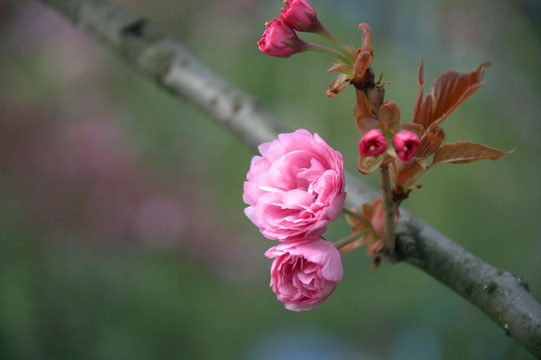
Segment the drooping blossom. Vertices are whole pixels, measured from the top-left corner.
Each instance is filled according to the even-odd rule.
[[[297,31],[312,32],[319,29],[321,25],[317,17],[317,14],[315,10],[309,2],[305,0],[287,0],[280,16],[285,23]]]
[[[291,133],[280,134],[276,140],[258,146],[262,156],[254,156],[244,186],[243,201],[249,205],[245,210],[245,214],[260,230],[266,238],[284,241],[297,237],[319,236],[325,232],[327,224],[335,220],[341,213],[345,200],[343,162],[342,155],[333,149],[316,134],[312,135],[307,130],[301,129]]]
[[[399,131],[394,135],[393,140],[393,146],[399,159],[405,162],[409,161],[414,157],[415,153],[418,148],[420,144],[420,140],[413,132],[407,131]]]
[[[305,49],[306,43],[297,36],[294,30],[281,19],[277,18],[266,24],[266,28],[261,38],[258,43],[259,50],[264,53],[271,56],[286,58]]]
[[[381,131],[377,129],[373,129],[364,134],[359,143],[359,151],[361,156],[366,157],[373,156],[377,156],[383,154],[386,150],[388,145],[387,141],[385,137]]]
[[[271,280],[270,284],[279,301],[283,302],[286,309],[296,311],[303,311],[312,309],[323,303],[334,290],[337,284],[342,280],[343,268],[340,254],[333,244],[321,238],[308,238],[297,241],[282,243],[268,250],[264,255],[269,258],[274,258],[271,269]]]

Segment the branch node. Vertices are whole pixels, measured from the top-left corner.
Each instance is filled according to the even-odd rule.
[[[413,229],[407,224],[407,221],[402,221],[397,224],[396,231],[396,244],[398,256],[398,260],[403,261],[407,261],[418,266],[422,266],[423,262],[420,255],[417,243],[416,243],[414,234],[412,233]]]
[[[506,322],[503,327],[504,331],[506,336],[511,337],[511,334],[509,325]]]
[[[488,284],[483,286],[482,291],[485,292],[490,295],[491,294],[497,289],[497,284],[495,282],[491,282]]]
[[[527,292],[530,292],[530,290],[528,282],[521,276],[517,276],[516,279],[519,285],[524,288]]]
[[[143,18],[137,18],[133,23],[129,24],[126,25],[121,31],[122,36],[129,37],[140,37],[143,35],[146,22]]]

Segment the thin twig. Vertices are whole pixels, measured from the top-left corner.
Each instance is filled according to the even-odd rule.
[[[360,232],[354,233],[346,237],[339,240],[334,243],[335,247],[339,250],[343,247],[353,242],[354,241],[359,239],[363,237],[367,234],[370,229],[364,229],[366,230]]]
[[[384,254],[386,258],[392,262],[396,261],[395,240],[395,236],[396,206],[392,194],[392,190],[388,166],[380,167],[380,180],[382,195],[382,200],[384,227]]]

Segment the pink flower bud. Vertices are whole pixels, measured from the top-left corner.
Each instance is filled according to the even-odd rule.
[[[380,155],[386,151],[388,145],[387,141],[385,137],[381,131],[376,129],[372,129],[367,132],[361,139],[359,143],[359,151],[361,156],[366,157],[372,156],[376,156]]]
[[[397,155],[401,160],[406,162],[410,160],[414,157],[416,151],[420,145],[420,141],[418,137],[413,133],[409,131],[399,131],[394,135],[393,140],[393,146],[395,149]]]
[[[303,311],[312,309],[323,303],[334,290],[337,284],[343,279],[343,268],[340,253],[332,243],[320,238],[302,238],[294,242],[284,242],[266,251],[265,256],[274,259],[271,269],[271,286],[278,299],[284,303],[286,309],[296,311]]]
[[[305,42],[298,38],[294,30],[280,19],[277,18],[272,20],[266,24],[266,28],[261,38],[258,43],[259,50],[267,55],[286,58],[296,53],[304,50]]]
[[[320,24],[317,18],[317,13],[309,2],[305,0],[287,0],[283,9],[280,15],[284,22],[293,28],[298,31],[312,32],[320,28]]]

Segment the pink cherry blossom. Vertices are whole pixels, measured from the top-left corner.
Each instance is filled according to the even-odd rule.
[[[269,258],[274,258],[271,269],[271,280],[270,284],[279,301],[283,302],[286,309],[296,311],[303,311],[312,309],[323,303],[334,290],[337,284],[342,280],[343,268],[340,254],[333,244],[321,238],[308,238],[293,242],[282,243],[268,250],[264,255]]]
[[[325,232],[327,224],[335,220],[341,213],[345,199],[343,164],[342,155],[333,149],[316,134],[312,135],[307,130],[301,129],[291,133],[280,134],[277,140],[258,146],[262,156],[254,156],[244,186],[243,201],[249,205],[245,210],[245,214],[260,230],[264,236],[270,239],[286,241],[291,238],[313,236],[319,236]]]
[[[394,135],[393,140],[393,146],[399,159],[405,162],[409,161],[413,158],[420,144],[420,140],[413,132],[407,131],[399,131]]]
[[[303,51],[306,43],[300,39],[298,37],[292,28],[280,19],[277,18],[272,20],[266,24],[266,28],[261,38],[258,43],[259,50],[267,55],[286,58],[298,52]]]
[[[298,31],[304,31],[311,32],[320,28],[320,24],[317,18],[317,14],[315,10],[309,2],[305,0],[287,0],[280,16],[284,22],[293,28]]]
[[[385,137],[381,131],[376,129],[372,129],[367,132],[361,139],[359,143],[359,151],[361,156],[366,157],[372,156],[376,156],[380,155],[386,151],[388,145],[387,141]]]

